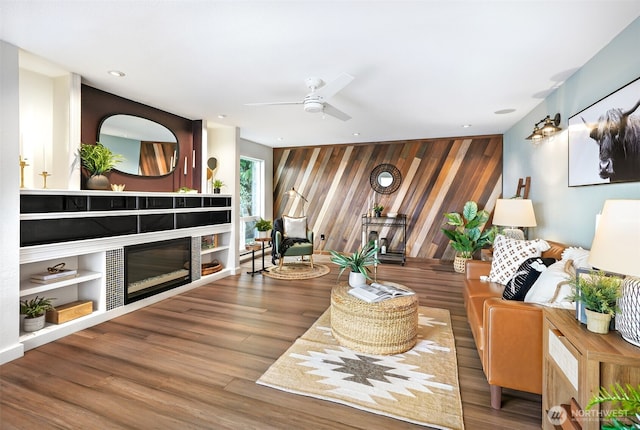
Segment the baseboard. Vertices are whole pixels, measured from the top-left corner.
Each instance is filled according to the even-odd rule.
[[[4,364],[11,361],[21,357],[24,355],[24,345],[21,343],[16,343],[7,348],[3,349],[0,353],[0,365]]]

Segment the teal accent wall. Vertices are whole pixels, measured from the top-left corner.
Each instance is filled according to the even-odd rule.
[[[531,188],[529,197],[533,202],[538,226],[529,230],[529,238],[538,237],[590,249],[594,233],[596,214],[600,213],[606,199],[640,199],[640,182],[611,184],[576,187],[568,187],[568,118],[640,77],[640,57],[638,49],[640,38],[640,17],[633,22],[586,64],[565,81],[561,86],[548,96],[533,110],[503,135],[503,197],[512,197],[515,193],[519,177],[531,176]],[[552,116],[560,112],[562,131],[539,145],[532,145],[526,138],[532,131],[533,125],[548,114]]]

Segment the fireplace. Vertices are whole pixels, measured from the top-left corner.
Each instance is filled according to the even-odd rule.
[[[124,247],[124,254],[125,268],[124,272],[125,294],[125,305],[134,302],[191,282],[191,237],[185,237],[176,239],[147,243]]]

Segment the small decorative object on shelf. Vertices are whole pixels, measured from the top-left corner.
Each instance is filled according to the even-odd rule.
[[[374,213],[376,217],[381,217],[384,207],[381,205],[376,203],[373,208]]]
[[[26,163],[27,159],[23,159],[21,155],[19,156],[20,176],[20,188],[25,188],[24,181],[24,168],[30,165]]]
[[[39,174],[39,175],[43,177],[43,187],[41,188],[46,189],[47,187],[47,177],[52,175],[47,172],[48,171],[43,171],[43,172]]]
[[[212,185],[214,194],[219,194],[221,190],[222,187],[226,185],[224,183],[223,181],[219,179],[216,179],[212,181]]]
[[[201,249],[210,249],[218,247],[218,235],[216,234],[211,234],[213,235],[202,236],[201,239]]]
[[[113,191],[120,192],[124,191],[125,187],[125,184],[111,184],[111,188]]]
[[[106,190],[110,189],[109,179],[103,175],[113,169],[115,165],[123,160],[122,155],[113,153],[110,149],[97,142],[95,145],[81,143],[79,151],[83,168],[88,172],[89,176],[86,185],[88,189]]]
[[[210,263],[203,263],[201,267],[201,272],[203,276],[212,274],[222,270],[223,266],[218,260],[214,260]]]
[[[54,309],[53,305],[50,302],[54,299],[35,296],[35,298],[28,300],[24,300],[20,302],[20,312],[25,315],[23,322],[23,330],[27,332],[31,332],[39,330],[45,326],[45,313],[49,310]]]
[[[55,324],[61,324],[78,318],[93,313],[93,302],[90,300],[79,300],[81,301],[76,301],[57,306],[53,309],[48,310],[46,313],[46,321]]]

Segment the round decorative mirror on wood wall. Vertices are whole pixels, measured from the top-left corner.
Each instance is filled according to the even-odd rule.
[[[391,164],[380,164],[373,169],[370,176],[370,182],[371,186],[377,193],[384,194],[390,194],[396,191],[400,186],[402,179],[401,174],[397,167]]]

